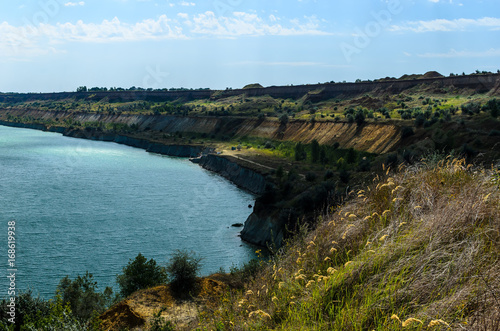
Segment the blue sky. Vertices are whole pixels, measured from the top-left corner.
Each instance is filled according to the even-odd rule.
[[[33,92],[72,91],[82,84],[87,86],[163,88],[178,87],[223,89],[227,87],[239,88],[249,83],[258,82],[265,86],[370,79],[436,70],[445,75],[479,70],[496,71],[500,68],[500,1],[495,0],[197,0],[19,0],[0,3],[0,91]]]

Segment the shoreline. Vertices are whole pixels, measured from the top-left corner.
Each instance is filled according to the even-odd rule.
[[[11,127],[31,129],[42,131],[59,133],[64,136],[74,138],[117,143],[132,147],[143,149],[147,152],[170,156],[188,158],[198,158],[201,154],[201,158],[198,163],[201,167],[217,174],[225,178],[238,187],[253,194],[258,195],[264,191],[265,183],[264,175],[242,165],[237,162],[237,158],[231,158],[221,155],[215,154],[215,148],[200,145],[170,144],[166,144],[144,138],[134,137],[127,135],[110,132],[94,131],[88,132],[84,130],[71,129],[61,126],[47,126],[43,124],[11,122],[0,120],[0,125]],[[253,181],[244,180],[246,176],[252,177]]]
[[[52,126],[48,127],[43,124],[29,123],[7,122],[0,119],[0,125],[10,127],[32,129],[42,131],[59,133],[65,136],[75,138],[118,143],[128,146],[142,149],[148,152],[163,155],[188,158],[197,157],[202,154],[201,158],[198,163],[199,166],[218,175],[223,177],[239,188],[257,196],[262,194],[265,189],[267,181],[264,174],[255,171],[238,163],[236,158],[214,154],[215,149],[204,146],[182,145],[168,145],[146,139],[137,138],[119,134],[93,131],[94,132],[88,132],[84,130],[71,130],[65,127],[57,126]],[[269,234],[254,230],[248,231],[249,227],[255,228],[255,225],[264,226],[263,228],[267,228],[267,223],[272,224],[273,222],[270,217],[260,217],[255,214],[255,203],[244,224],[239,236],[243,242],[267,249],[265,244],[268,240]]]

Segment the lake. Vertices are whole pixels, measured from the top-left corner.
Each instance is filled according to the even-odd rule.
[[[88,271],[94,275],[100,290],[109,285],[118,290],[114,280],[125,265],[139,253],[162,264],[166,263],[175,249],[186,249],[194,251],[203,258],[202,275],[206,275],[244,263],[255,257],[255,248],[242,242],[238,236],[240,229],[230,226],[234,223],[243,223],[251,212],[247,205],[254,203],[254,196],[238,188],[225,179],[207,171],[185,159],[152,154],[143,150],[113,143],[70,138],[54,133],[0,126],[0,232],[2,236],[3,258],[0,283],[1,298],[7,296],[8,281],[5,276],[7,271],[7,223],[14,219],[16,223],[16,287],[22,290],[30,288],[45,298],[52,297],[61,278],[67,275],[73,278]]]

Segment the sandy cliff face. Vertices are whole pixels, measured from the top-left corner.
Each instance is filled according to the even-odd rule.
[[[118,123],[137,126],[140,131],[153,131],[173,134],[177,132],[215,134],[233,136],[250,136],[309,143],[315,138],[321,144],[330,145],[337,142],[344,148],[351,148],[378,154],[390,152],[395,149],[400,140],[400,127],[394,124],[384,123],[367,123],[361,126],[353,123],[316,122],[312,123],[300,120],[292,121],[285,125],[280,124],[277,120],[269,119],[260,120],[252,118],[213,117],[186,117],[155,115],[130,115],[124,114],[116,115],[89,113],[50,112],[33,109],[15,109],[9,111],[9,115],[44,121],[55,120],[62,121],[70,118],[81,123],[89,122]]]

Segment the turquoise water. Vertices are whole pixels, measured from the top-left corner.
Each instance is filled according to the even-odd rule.
[[[227,271],[233,265],[240,265],[254,257],[254,249],[240,240],[238,228],[232,228],[231,224],[244,221],[251,211],[247,206],[255,201],[253,196],[239,189],[226,180],[201,168],[185,159],[169,157],[148,153],[142,150],[113,143],[70,138],[54,133],[0,126],[0,231],[2,235],[0,255],[2,269],[0,271],[0,297],[6,297],[8,285],[5,275],[7,271],[7,221],[16,220],[16,285],[18,289],[30,288],[47,298],[52,297],[60,279],[68,274],[72,278],[88,271],[94,274],[100,289],[111,285],[116,289],[115,278],[126,264],[139,253],[164,264],[175,249],[191,249],[203,257],[202,275],[216,272],[222,267]]]

